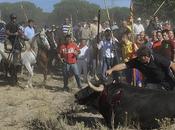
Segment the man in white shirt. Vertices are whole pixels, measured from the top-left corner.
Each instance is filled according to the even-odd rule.
[[[28,41],[24,44],[26,44],[26,49],[29,49],[30,47],[30,43],[35,35],[35,31],[33,25],[34,25],[34,21],[31,19],[28,20],[28,25],[26,26],[24,30],[24,34]]]
[[[101,58],[100,58],[102,61],[101,69],[102,71],[102,75],[105,80],[106,75],[105,74],[106,70],[112,67],[113,67],[115,58],[117,58],[114,56],[116,56],[115,52],[114,48],[115,49],[117,45],[117,41],[119,41],[115,38],[112,38],[112,34],[110,29],[106,29],[104,33],[105,36],[104,40],[100,41],[100,42],[97,46],[101,53]]]
[[[134,23],[133,28],[135,36],[136,35],[141,34],[139,33],[145,31],[144,27],[141,23],[141,18],[139,18],[141,17],[137,18],[137,21],[138,22]]]
[[[86,39],[81,39],[81,42],[79,46],[80,50],[80,53],[77,58],[79,60],[77,61],[80,74],[83,72],[83,79],[86,83],[87,75],[87,63],[89,56],[89,49],[87,45]]]

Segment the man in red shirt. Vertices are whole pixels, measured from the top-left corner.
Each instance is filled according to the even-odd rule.
[[[160,54],[165,57],[171,61],[174,61],[174,57],[175,59],[174,55],[175,53],[174,52],[175,48],[173,40],[169,38],[169,34],[168,36],[169,30],[164,30],[163,29],[162,34],[164,40],[162,42],[161,47]]]
[[[172,59],[173,62],[175,62],[175,39],[173,30],[169,30],[168,33],[169,38],[173,47],[172,54],[173,58]]]
[[[69,71],[72,71],[75,77],[78,87],[81,88],[80,75],[79,70],[77,64],[77,57],[80,52],[80,51],[77,45],[75,44],[77,43],[72,42],[71,35],[68,35],[68,33],[65,37],[65,43],[61,45],[58,51],[59,52],[58,56],[63,64],[63,70],[64,86],[64,90],[68,91],[69,90],[68,85],[68,77]]]
[[[157,34],[157,38],[158,40],[154,42],[153,41],[152,49],[154,53],[156,53],[160,54],[161,45],[163,40],[162,32],[161,31],[157,31],[156,36]]]

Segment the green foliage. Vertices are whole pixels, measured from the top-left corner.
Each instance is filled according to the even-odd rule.
[[[82,21],[89,20],[87,19],[92,19],[95,15],[100,7],[94,4],[90,4],[89,2],[80,0],[62,0],[62,1],[54,6],[55,7],[52,13],[51,14],[51,19],[54,21],[59,21],[60,23],[64,23],[63,22],[66,17],[69,18],[72,16],[73,22]]]
[[[115,21],[118,23],[125,19],[127,19],[129,15],[129,9],[125,7],[120,7],[122,8],[116,7],[114,8],[112,8],[110,12],[111,16],[114,20]]]
[[[30,2],[26,2],[8,3],[1,3],[0,6],[0,11],[1,9],[3,19],[7,22],[9,21],[9,16],[11,13],[15,13],[17,15],[18,21],[18,22],[22,21],[26,21],[26,16],[35,20],[38,25],[48,25],[55,24],[57,25],[62,24],[65,18],[69,18],[72,17],[73,23],[75,23],[83,21],[90,21],[96,16],[97,16],[98,11],[100,8],[98,5],[90,3],[85,0],[62,0],[61,2],[54,5],[54,10],[50,13],[45,13],[41,8],[37,7],[32,3]],[[119,19],[123,19],[127,17],[129,13],[129,9],[128,8],[114,7],[110,9],[109,10],[110,14],[110,18],[118,22],[119,22]],[[107,16],[106,9],[101,9],[101,20],[102,22],[108,19]]]
[[[137,18],[139,16],[146,19],[149,19],[151,15],[152,17],[154,13],[157,10],[164,0],[134,0],[134,9],[135,7],[134,13]],[[160,9],[156,15],[159,17],[161,18],[159,19],[165,20],[169,20],[170,18],[171,22],[174,22],[175,17],[174,13],[175,15],[175,1],[173,0],[166,0],[166,1],[162,7]]]

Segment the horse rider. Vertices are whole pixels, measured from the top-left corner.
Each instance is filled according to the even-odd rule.
[[[19,40],[20,30],[18,24],[16,22],[17,18],[15,14],[11,14],[10,17],[10,21],[6,26],[6,31],[7,37],[12,45],[12,49],[11,52],[13,55],[13,62],[15,65],[19,65],[20,63],[20,62],[21,46]]]
[[[30,47],[30,43],[31,43],[33,38],[35,35],[34,22],[34,20],[30,19],[28,21],[28,25],[25,27],[24,32],[25,37],[27,41],[25,42],[26,48],[27,49],[31,48]]]
[[[19,39],[22,33],[19,31],[21,31],[18,24],[16,22],[17,18],[15,14],[10,14],[10,21],[6,26],[6,31],[7,37],[11,44],[12,44],[12,48],[10,53],[9,54],[8,59],[11,63],[11,59],[12,57],[10,56],[13,56],[12,67],[14,68],[11,68],[13,72],[12,73],[12,78],[13,82],[12,80],[13,85],[16,85],[17,83],[17,69],[19,65],[20,67],[21,63],[21,51],[22,47],[19,41]],[[10,63],[9,64],[10,66]]]

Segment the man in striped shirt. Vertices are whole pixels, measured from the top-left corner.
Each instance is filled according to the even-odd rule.
[[[65,22],[62,26],[62,31],[64,35],[71,34],[72,34],[72,24],[71,26],[70,22],[68,18],[65,18]]]

